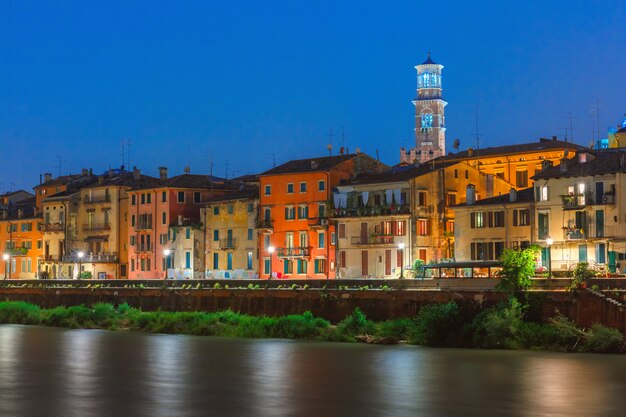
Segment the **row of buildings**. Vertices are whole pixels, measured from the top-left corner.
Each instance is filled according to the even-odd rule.
[[[189,172],[169,177],[167,168],[160,167],[157,179],[123,167],[95,175],[91,169],[55,178],[45,173],[32,194],[23,190],[0,195],[0,274],[7,278],[76,278],[81,277],[147,279],[184,278],[324,278],[395,277],[419,258],[426,263],[496,260],[505,248],[518,248],[535,243],[544,248],[540,262],[545,267],[550,251],[553,269],[569,269],[583,259],[617,270],[626,256],[626,196],[622,196],[625,154],[619,144],[626,143],[626,121],[611,131],[607,143],[599,142],[596,151],[554,138],[528,143],[446,153],[442,67],[429,57],[417,67],[417,88],[415,98],[415,148],[400,150],[400,164],[390,167],[361,152],[289,161],[262,173],[228,180]]]

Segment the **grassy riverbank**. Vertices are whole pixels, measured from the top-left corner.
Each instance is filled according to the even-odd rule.
[[[25,302],[0,302],[0,323],[25,324],[72,328],[127,330],[151,333],[160,333],[253,338],[282,338],[348,342],[395,343],[400,341],[427,346],[519,349],[535,349],[576,352],[620,353],[625,351],[623,335],[619,331],[595,324],[589,329],[581,329],[560,315],[543,324],[524,321],[524,307],[513,299],[494,308],[485,310],[477,315],[465,310],[454,302],[433,305],[423,308],[417,317],[375,322],[371,321],[358,309],[335,325],[324,319],[314,317],[310,312],[279,317],[251,316],[228,311],[214,313],[198,312],[144,312],[124,304],[116,307],[110,304],[97,304],[92,307],[78,306],[43,309]]]

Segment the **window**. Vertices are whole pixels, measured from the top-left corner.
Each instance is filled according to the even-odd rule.
[[[213,255],[213,269],[219,269],[219,254],[216,252],[214,252]]]
[[[180,203],[184,203],[185,201],[185,192],[181,191],[180,190],[177,194],[177,202]]]
[[[133,246],[135,245],[135,241],[136,237],[133,235],[131,235],[130,238],[130,245]]]
[[[345,223],[340,223],[338,226],[338,230],[339,238],[345,238],[346,236],[346,228]]]
[[[253,203],[249,203],[247,207],[247,212],[249,213],[253,213],[254,209],[254,205]]]
[[[270,236],[269,234],[265,234],[264,237],[264,249],[265,249],[269,248],[270,244]]]
[[[228,214],[234,214],[234,206],[233,204],[229,204],[227,207]]]
[[[295,219],[295,209],[292,205],[291,207],[285,207],[285,220],[291,220]]]
[[[135,258],[131,259],[131,272],[134,272],[135,268],[135,259],[133,259]]]
[[[465,170],[465,179],[468,179],[469,178],[469,174],[468,170]]]
[[[504,215],[504,211],[495,211],[493,217],[493,226],[496,227],[504,227],[505,216]]]
[[[454,221],[450,220],[447,220],[445,226],[445,230],[446,232],[454,234]]]
[[[201,201],[201,193],[199,192],[194,192],[194,203],[200,203]]]
[[[331,234],[331,245],[336,245],[336,234],[337,233],[333,232]]]
[[[136,222],[136,219],[134,213],[131,217],[131,226],[134,227]]]
[[[530,223],[530,209],[518,209],[513,211],[513,225],[516,226],[528,226]]]
[[[284,263],[284,271],[283,269],[284,274],[292,274],[293,272],[293,261],[291,260],[285,260]]]
[[[426,219],[418,219],[417,222],[417,235],[420,236],[425,236],[428,234],[427,221]]]
[[[308,217],[308,206],[298,206],[298,218],[301,219],[307,219]]]
[[[265,208],[264,211],[264,221],[268,222],[271,221],[271,209],[269,208]]]
[[[185,236],[187,240],[191,238],[191,230],[190,228],[186,228],[185,231]]]
[[[470,214],[470,227],[473,228],[481,228],[485,227],[484,221],[485,216],[485,212],[476,212]]]
[[[143,257],[141,260],[141,271],[145,271],[146,266],[145,265],[145,260]]]
[[[185,254],[185,268],[189,269],[190,267],[191,269],[191,253],[190,251],[186,251]]]
[[[297,262],[297,273],[300,274],[306,274],[307,272],[307,261],[303,259],[298,259]]]
[[[161,196],[161,200],[162,202],[166,202],[167,200],[167,193],[166,191],[162,191]]]
[[[406,235],[406,225],[405,221],[398,221],[397,220],[395,229],[396,229],[394,234],[397,236],[402,236]]]
[[[264,194],[267,196],[271,195],[271,185],[265,185]]]
[[[219,206],[214,206],[213,209],[213,214],[215,215],[219,215],[220,211]]]
[[[146,196],[145,194],[141,194],[141,204],[145,204],[146,200]],[[142,258],[142,262],[144,261]]]
[[[536,201],[548,201],[549,197],[548,188],[548,186],[537,186],[539,187],[535,187],[536,193]]]
[[[318,232],[318,248],[325,248],[325,234],[324,232],[320,232],[319,234]]]
[[[520,170],[516,171],[516,183],[517,187],[522,188],[528,187],[528,172],[525,168],[524,170]]]
[[[228,252],[227,255],[227,270],[232,270],[233,268],[233,254],[232,252]]]
[[[264,258],[264,274],[269,274],[270,272],[270,268],[271,264],[270,263],[270,259],[268,258]]]
[[[318,191],[325,191],[325,181],[323,180],[319,180],[318,183]]]
[[[422,206],[423,207],[427,205],[427,192],[425,191],[418,191],[418,206]]]
[[[147,200],[147,204],[150,204],[151,202],[151,195],[152,194],[148,193],[146,198]]]
[[[248,230],[247,228],[247,239],[249,240],[253,240],[253,229],[249,228]]]
[[[132,206],[136,205],[136,196],[134,193],[131,197],[131,205],[134,205]],[[133,267],[132,269],[134,269]]]
[[[163,245],[167,244],[168,236],[166,233],[162,233],[164,234],[160,234],[159,241],[161,245]]]
[[[325,204],[322,204],[318,205],[318,218],[324,218],[326,217],[325,208],[326,208]]]
[[[338,261],[339,267],[345,267],[346,265],[346,251],[342,251],[344,250],[340,251],[339,252],[339,257]]]
[[[547,238],[549,234],[549,214],[546,212],[542,212],[538,213],[538,239],[543,240]]]
[[[446,205],[448,206],[452,206],[456,204],[456,194],[454,193],[447,193],[446,196]]]
[[[37,242],[37,249],[42,249],[42,242],[43,241],[39,240]]]
[[[290,194],[294,193],[294,184],[292,183],[288,183],[287,186],[287,193]]]
[[[305,193],[307,190],[307,183],[305,182],[301,182],[300,185],[300,191],[301,193]]]
[[[424,129],[431,128],[433,124],[433,115],[428,113],[426,113],[421,115],[421,125],[422,129]]]
[[[317,274],[324,274],[326,269],[325,267],[325,263],[326,263],[325,259],[315,259],[314,264],[314,272]]]
[[[219,230],[215,229],[213,233],[213,239],[214,241],[218,241],[219,239]]]
[[[454,169],[454,178],[457,179],[458,179],[458,169]]]
[[[162,224],[166,224],[167,222],[167,216],[166,212],[162,212]]]
[[[247,251],[247,269],[250,270],[253,268],[253,252],[251,251]]]

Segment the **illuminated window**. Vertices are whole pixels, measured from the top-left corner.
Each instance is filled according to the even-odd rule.
[[[425,219],[421,219],[417,220],[417,232],[418,236],[426,236],[427,234],[427,220]]]
[[[421,117],[421,127],[424,128],[431,128],[433,124],[433,115],[429,113],[423,113]]]

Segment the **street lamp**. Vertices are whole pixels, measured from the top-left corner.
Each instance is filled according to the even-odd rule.
[[[403,279],[403,272],[404,254],[404,250],[405,246],[404,242],[400,242],[398,245],[398,248],[401,252],[401,272],[400,279]]]
[[[269,279],[273,278],[272,277],[272,268],[273,254],[275,250],[275,247],[273,246],[269,246],[268,249],[267,249],[270,255],[269,275]]]
[[[170,261],[169,257],[171,253],[171,250],[167,248],[163,250],[163,255],[165,256],[166,262],[166,267],[165,276],[167,279],[167,270],[170,266]]]
[[[10,256],[8,253],[4,253],[2,256],[4,261],[5,261],[5,274],[4,278],[6,281],[7,277],[7,273],[9,262]]]
[[[552,275],[551,260],[551,246],[554,242],[554,240],[550,237],[548,236],[546,239],[546,243],[548,247],[548,279],[551,279]]]
[[[84,252],[80,251],[77,254],[79,260],[78,277],[77,279],[80,279],[82,276],[82,259],[84,256]]]

